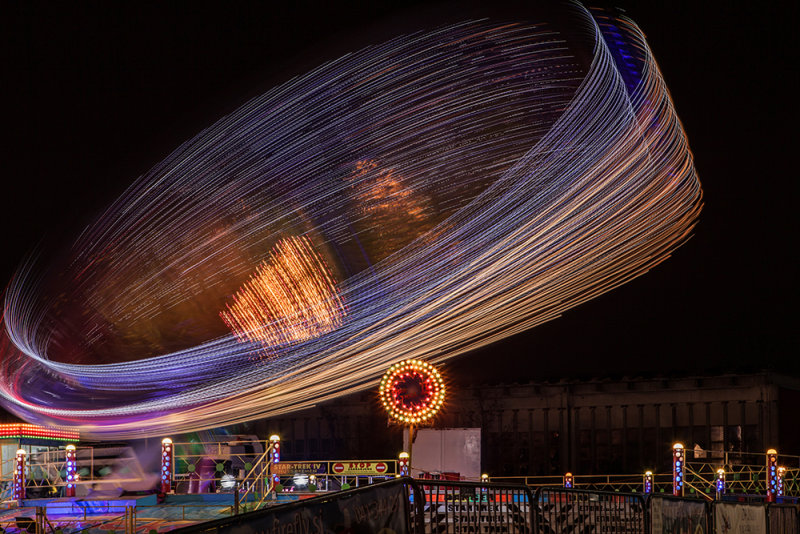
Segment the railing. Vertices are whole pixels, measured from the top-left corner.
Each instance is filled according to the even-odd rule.
[[[146,478],[138,459],[130,447],[125,446],[98,450],[91,447],[80,447],[76,449],[76,472],[78,476],[76,483],[80,485],[111,484],[120,486],[129,483],[140,482]],[[47,497],[57,496],[66,483],[63,476],[66,470],[66,451],[62,449],[32,453],[26,458],[26,488]],[[3,472],[13,473],[14,459],[4,462]],[[0,481],[0,482],[10,484],[11,478]]]
[[[28,507],[14,510],[14,518],[0,520],[0,527],[6,532],[27,532],[39,534],[53,533],[59,530],[67,534],[99,529],[103,531],[120,530],[128,534],[157,530],[165,524],[180,522],[202,522],[233,515],[231,506],[186,504],[184,505],[152,506],[119,506],[107,513],[97,514],[88,513],[88,507],[77,513],[70,513],[74,510],[61,510],[51,507]]]
[[[414,534],[491,532],[511,534],[562,534],[582,532],[610,532],[624,534],[644,534],[651,530],[661,532],[662,526],[679,524],[702,528],[702,532],[709,532],[714,520],[734,522],[741,510],[760,526],[767,525],[766,534],[797,532],[800,527],[800,506],[780,504],[716,502],[711,504],[695,499],[555,487],[532,488],[520,485],[440,480],[414,479],[405,477],[240,514],[232,514],[234,508],[220,504],[208,505],[117,506],[102,515],[59,513],[58,509],[28,508],[13,510],[13,519],[0,520],[0,528],[10,532],[50,533],[60,530],[66,534],[100,530],[117,530],[130,534],[164,530],[189,522],[196,524],[176,529],[175,534],[229,532],[315,532],[319,531],[388,532]]]
[[[258,487],[254,490],[264,493],[264,488],[259,485],[257,478],[265,468],[263,464],[264,458],[268,459],[271,448],[269,441],[249,441],[232,440],[216,442],[179,442],[173,444],[174,456],[174,479],[178,493],[201,493],[216,490],[216,485],[223,477],[227,477],[232,485],[238,479],[248,490],[253,483]]]
[[[631,493],[594,491],[550,487],[537,489],[535,499],[537,506],[535,511],[537,532],[608,532],[632,534],[647,534],[647,525],[645,499],[643,495]]]
[[[627,492],[634,493],[641,492],[643,488],[643,474],[620,474],[616,475],[573,475],[573,483],[575,489],[612,492]],[[492,482],[500,483],[521,484],[534,488],[563,486],[563,476],[521,476],[519,477],[491,477]],[[653,480],[654,492],[671,492],[672,484],[672,473],[653,473]]]
[[[274,483],[273,479],[269,476],[272,463],[272,447],[270,444],[264,452],[255,462],[250,471],[246,473],[241,483],[246,490],[239,496],[238,489],[239,485],[237,483],[236,492],[237,506],[240,499],[246,503],[250,495],[260,491],[260,498],[255,506],[255,509],[261,508],[268,494],[272,491]]]
[[[410,524],[415,526],[413,532],[423,533],[436,532],[484,532],[529,533],[533,531],[535,498],[530,488],[520,485],[418,479],[409,483],[424,500],[421,507],[417,505],[411,508]],[[469,525],[471,527],[483,527],[490,530],[461,529]]]
[[[686,486],[705,496],[709,500],[713,500],[715,482],[718,469],[723,468],[725,475],[726,494],[765,494],[767,483],[766,459],[763,453],[749,453],[712,451],[697,449],[687,449]],[[788,455],[779,455],[779,464],[786,468],[783,479],[784,496],[800,496],[800,456]]]

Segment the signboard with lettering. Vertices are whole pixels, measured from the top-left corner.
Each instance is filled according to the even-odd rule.
[[[335,462],[330,465],[330,474],[339,475],[367,475],[376,476],[389,474],[389,466],[387,462],[361,461],[344,461],[342,462]]]
[[[271,465],[271,473],[274,475],[285,476],[299,474],[315,475],[327,473],[327,465],[323,462],[280,462]]]

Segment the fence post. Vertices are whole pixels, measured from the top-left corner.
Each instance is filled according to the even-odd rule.
[[[75,497],[75,483],[77,479],[77,454],[75,445],[71,444],[68,444],[65,449],[66,463],[66,477],[67,481],[65,493],[65,497]]]
[[[673,446],[673,495],[677,497],[683,497],[685,472],[684,470],[685,460],[684,447],[682,443],[675,443]]]
[[[777,489],[777,476],[778,478],[777,469],[777,451],[774,449],[769,449],[766,454],[766,469],[767,475],[766,486],[767,502],[771,503],[776,502]]]
[[[13,481],[13,499],[18,500],[25,499],[25,464],[26,450],[19,448],[16,453]]]
[[[529,512],[531,524],[531,532],[535,533],[539,532],[538,523],[538,505],[537,494],[534,492],[526,485],[526,495],[528,499],[529,505]]]
[[[280,435],[274,434],[269,437],[269,444],[272,450],[270,457],[269,471],[271,482],[270,487],[280,482],[279,475],[276,473],[277,469],[273,466],[280,462]]]
[[[174,450],[172,440],[169,438],[164,438],[162,442],[161,469],[161,492],[165,494],[170,493],[172,488],[173,470],[173,460]]]
[[[424,491],[419,487],[417,481],[412,478],[409,478],[408,483],[411,487],[414,495],[415,518],[414,519],[414,530],[415,534],[424,534],[424,512],[426,496]]]
[[[44,526],[43,512],[42,507],[36,505],[35,510],[35,534],[44,534],[45,531]]]

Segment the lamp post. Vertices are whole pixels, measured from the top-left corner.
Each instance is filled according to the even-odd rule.
[[[766,454],[767,486],[767,502],[776,502],[776,498],[778,490],[777,453],[776,449],[769,449]]]
[[[274,465],[280,462],[280,435],[274,434],[269,437],[269,442],[271,450],[270,459],[271,459],[270,470],[271,479],[274,486],[280,483],[280,478],[277,473],[277,469],[272,468]]]
[[[683,497],[685,474],[685,451],[682,443],[675,443],[673,446],[673,495],[679,497]]]
[[[173,464],[173,459],[174,449],[172,440],[169,437],[162,439],[161,466],[161,493],[167,494],[171,492],[172,488]]]
[[[444,402],[445,389],[444,381],[435,367],[421,360],[410,359],[399,362],[391,366],[382,378],[379,387],[379,397],[391,420],[406,426],[408,433],[408,442],[407,446],[409,473],[413,477],[412,467],[414,430],[416,426],[433,418],[439,410]]]
[[[572,473],[571,472],[567,472],[564,476],[563,483],[564,487],[568,489],[572,489],[574,486],[574,477]]]
[[[653,492],[653,475],[652,471],[646,471],[643,477],[643,486],[645,494],[649,494]]]
[[[400,476],[409,476],[409,454],[406,452],[400,452],[398,459],[398,470]]]
[[[75,497],[76,489],[77,474],[76,449],[75,445],[70,444],[65,447],[66,465],[66,481],[67,481],[65,493],[66,497]]]
[[[15,466],[13,479],[12,498],[15,500],[20,500],[25,498],[25,466],[26,452],[23,448],[16,451],[15,462]]]
[[[719,501],[721,497],[726,492],[725,483],[725,472],[724,468],[719,468],[716,473],[717,473],[716,480],[715,479],[716,497]]]

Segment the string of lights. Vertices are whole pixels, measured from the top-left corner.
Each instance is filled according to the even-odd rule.
[[[189,140],[133,184],[76,238],[67,254],[53,259],[41,252],[23,263],[6,289],[0,343],[0,391],[5,407],[32,423],[80,429],[83,436],[118,438],[186,432],[290,412],[376,385],[389,365],[410,358],[437,363],[539,325],[648,271],[667,258],[692,232],[703,198],[685,136],[660,73],[640,30],[628,19],[571,6],[572,38],[548,21],[474,20],[402,36],[332,60],[259,96]]]

